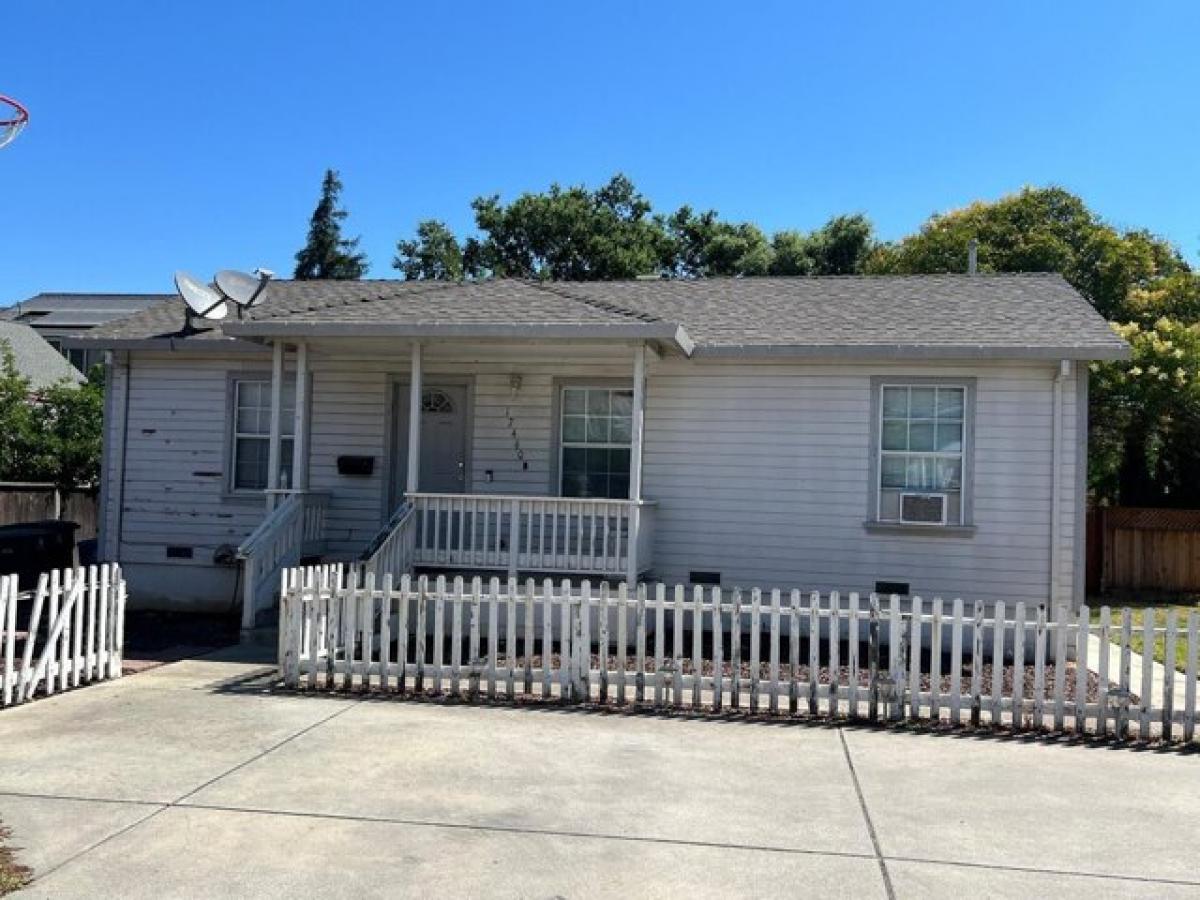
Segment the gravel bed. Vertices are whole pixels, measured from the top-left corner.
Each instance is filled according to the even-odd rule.
[[[855,674],[846,666],[838,667],[836,674],[826,665],[818,668],[818,683],[825,685],[835,682],[847,687],[854,681],[862,688],[870,687],[870,670],[861,667]],[[1063,692],[1066,703],[1074,703],[1076,698],[1076,663],[1066,662],[1063,669],[1066,679]],[[1044,698],[1053,699],[1058,675],[1058,666],[1047,662],[1044,666]],[[1002,671],[1002,696],[1011,698],[1018,668],[1008,663]],[[1086,702],[1096,702],[1099,697],[1100,680],[1098,674],[1088,670],[1086,682]],[[1031,664],[1024,668],[1024,698],[1034,698],[1035,670]],[[983,663],[981,692],[990,697],[994,670],[992,663]],[[960,692],[969,696],[971,689],[971,666],[966,664],[959,676]],[[743,690],[748,690],[751,668],[749,662],[742,662],[738,668]],[[938,688],[942,695],[949,695],[953,682],[953,675],[942,674]],[[802,683],[809,680],[809,665],[797,665],[795,675]],[[781,684],[793,678],[791,666],[780,663]],[[770,676],[769,663],[760,663],[759,672],[764,687]],[[921,691],[931,691],[932,681],[929,673],[923,672],[921,676]],[[607,660],[608,671],[613,674],[621,667],[618,658],[610,655]],[[525,667],[525,657],[518,656],[513,666],[519,679]],[[704,660],[702,664],[702,675],[710,678],[714,673],[712,661]],[[733,670],[729,661],[721,666],[727,689]],[[683,659],[681,670],[684,675],[693,674],[692,660]],[[647,675],[656,673],[653,658],[647,658],[645,664]],[[541,668],[543,657],[535,653],[531,658],[532,668]],[[600,656],[594,653],[590,655],[592,670],[600,668]],[[556,653],[551,655],[552,668],[559,669],[562,657]],[[636,663],[632,655],[626,664],[626,672],[636,672]],[[499,670],[506,671],[508,664],[503,658]],[[1140,701],[1135,695],[1131,699],[1134,704]],[[1110,690],[1118,686],[1110,682]],[[880,668],[886,675],[886,667]]]

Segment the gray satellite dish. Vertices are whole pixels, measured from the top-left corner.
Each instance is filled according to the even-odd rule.
[[[228,305],[226,299],[207,285],[185,272],[177,271],[174,276],[176,290],[187,306],[189,328],[194,317],[217,321],[224,319],[228,313]]]
[[[219,291],[229,300],[236,304],[239,310],[252,308],[259,300],[273,275],[269,270],[259,269],[256,275],[249,274],[234,270],[223,270],[217,273],[214,280]]]

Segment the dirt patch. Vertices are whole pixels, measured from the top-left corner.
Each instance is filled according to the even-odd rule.
[[[15,857],[15,848],[9,846],[8,842],[11,838],[11,831],[6,826],[0,825],[0,896],[16,891],[28,883],[32,877],[32,872],[29,868],[19,864]]]

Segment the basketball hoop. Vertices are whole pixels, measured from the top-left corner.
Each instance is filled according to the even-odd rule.
[[[28,112],[24,106],[16,100],[0,94],[0,148],[4,147],[15,139],[28,122],[29,118]]]

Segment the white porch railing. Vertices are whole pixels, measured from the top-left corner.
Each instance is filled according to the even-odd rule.
[[[323,537],[328,495],[317,493],[291,493],[276,507],[238,549],[238,558],[242,561],[241,578],[243,601],[242,628],[249,629],[255,628],[257,612],[270,604],[278,591],[283,568],[296,565],[305,553],[318,551]]]
[[[393,515],[378,537],[361,556],[363,576],[370,574],[382,579],[387,573],[399,577],[410,572],[415,561],[416,529],[416,515],[413,505],[406,501]]]
[[[655,503],[651,501],[500,495],[473,495],[413,493],[407,495],[415,510],[414,564],[503,570],[511,574],[522,571],[625,576],[643,572],[651,568]],[[390,574],[401,576],[405,571],[393,569]]]

